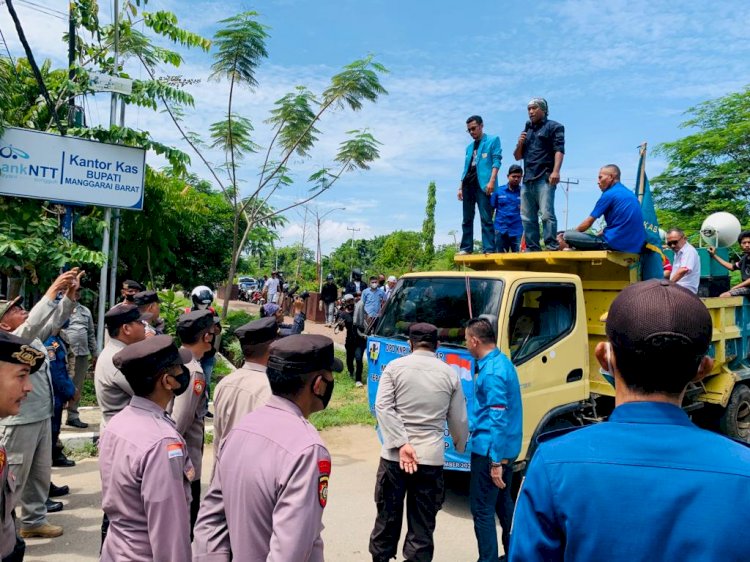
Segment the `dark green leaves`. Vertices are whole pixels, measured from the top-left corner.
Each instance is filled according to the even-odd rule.
[[[227,153],[233,151],[236,158],[240,158],[246,154],[257,152],[259,147],[251,140],[251,134],[254,129],[249,119],[236,115],[232,115],[230,119],[214,123],[210,127],[211,148],[219,148]]]
[[[388,93],[380,83],[380,75],[389,72],[382,64],[373,61],[373,54],[363,59],[355,61],[344,67],[343,71],[332,78],[330,86],[323,92],[323,104],[328,105],[333,105],[340,108],[347,106],[354,111],[361,109],[364,101],[374,102],[380,96]]]
[[[319,130],[314,127],[318,102],[314,94],[303,86],[298,86],[294,92],[287,94],[276,102],[270,118],[265,122],[272,125],[274,129],[278,131],[277,141],[285,152],[295,151],[298,155],[303,157],[308,156],[309,151],[318,139]]]
[[[369,169],[369,164],[379,157],[379,153],[378,146],[382,144],[378,141],[366,130],[354,130],[346,132],[351,137],[341,143],[335,160],[344,166],[344,170],[349,171],[357,169],[361,169],[365,170]]]

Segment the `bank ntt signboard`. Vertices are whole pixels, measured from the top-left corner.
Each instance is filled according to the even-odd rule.
[[[0,140],[0,194],[69,203],[139,210],[143,209],[143,201],[145,170],[145,150],[72,137],[65,137],[28,129],[7,128]]]

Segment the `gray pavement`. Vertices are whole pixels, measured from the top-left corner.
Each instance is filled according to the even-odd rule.
[[[334,562],[354,562],[371,560],[367,548],[375,513],[373,494],[380,447],[374,429],[362,425],[327,430],[321,433],[332,455],[332,472],[329,490],[329,501],[324,514],[325,559]],[[49,515],[50,521],[64,526],[66,534],[56,539],[29,539],[26,562],[56,561],[73,562],[88,562],[98,560],[99,528],[101,520],[100,499],[100,482],[97,459],[83,459],[76,466],[68,469],[53,468],[53,481],[58,485],[68,484],[71,488],[71,494],[61,500],[66,504],[63,512]],[[434,561],[439,562],[467,562],[476,560],[477,553],[467,495],[468,479],[466,475],[448,477],[449,485],[443,510],[439,513],[435,535],[436,550]],[[210,475],[213,459],[213,446],[207,446],[204,455],[205,473]]]

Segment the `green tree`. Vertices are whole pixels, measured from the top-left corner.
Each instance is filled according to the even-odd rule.
[[[374,263],[375,267],[378,271],[382,271],[395,272],[399,274],[406,272],[412,271],[424,260],[423,243],[423,239],[421,233],[410,231],[402,231],[398,230],[388,235]]]
[[[434,181],[429,183],[427,194],[427,201],[425,211],[425,218],[422,227],[422,235],[424,252],[423,259],[425,263],[430,263],[434,256],[435,250],[434,246],[435,224],[436,190],[436,185]]]
[[[656,206],[661,209],[660,223],[697,229],[706,215],[719,211],[727,211],[737,216],[742,224],[750,223],[750,86],[740,92],[733,93],[717,99],[704,102],[687,110],[688,119],[682,123],[682,127],[694,131],[683,138],[660,145],[656,152],[667,159],[667,167],[663,173],[652,179]]]

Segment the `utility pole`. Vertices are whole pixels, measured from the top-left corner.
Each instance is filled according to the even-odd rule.
[[[568,230],[569,203],[569,193],[570,185],[577,185],[580,183],[579,180],[571,180],[569,177],[564,180],[560,180],[559,183],[561,184],[565,184],[563,190],[565,197],[565,205],[564,214],[565,218],[564,223],[564,229]]]
[[[110,226],[112,215],[112,210],[108,206],[105,210],[102,249],[104,260],[100,274],[99,290],[98,313],[97,338],[97,347],[100,352],[102,350],[104,341],[104,324],[105,304],[107,293],[107,277],[109,261],[110,239]],[[119,0],[114,0],[114,35],[113,58],[113,72],[116,72],[119,64]],[[111,95],[110,114],[110,128],[116,124],[117,118],[117,94],[113,91]]]
[[[355,232],[359,232],[360,230],[359,228],[351,227],[347,227],[347,230],[352,232],[351,239],[352,258],[353,260],[353,248],[354,234]],[[350,262],[350,273],[353,269],[353,262]]]
[[[76,26],[73,11],[72,2],[69,4],[68,47],[69,81],[72,83],[75,79],[75,71],[74,67],[75,61]],[[73,240],[73,207],[70,205],[65,205],[65,211],[62,221],[62,235],[69,240]],[[76,111],[75,102],[75,95],[71,94],[68,100],[68,127],[73,127],[75,124],[75,115]],[[65,134],[62,130],[60,134]]]
[[[316,220],[317,234],[316,268],[316,274],[319,288],[319,292],[321,292],[323,283],[322,274],[322,253],[320,239],[320,231],[321,223],[327,215],[335,211],[345,211],[345,208],[334,208],[321,215],[317,209],[314,212]]]
[[[307,217],[309,209],[307,205],[305,205],[305,212],[304,217],[302,237],[301,242],[301,246],[299,254],[295,277],[298,282],[299,280],[301,268],[301,264],[304,252],[304,247],[305,243],[306,233]]]

